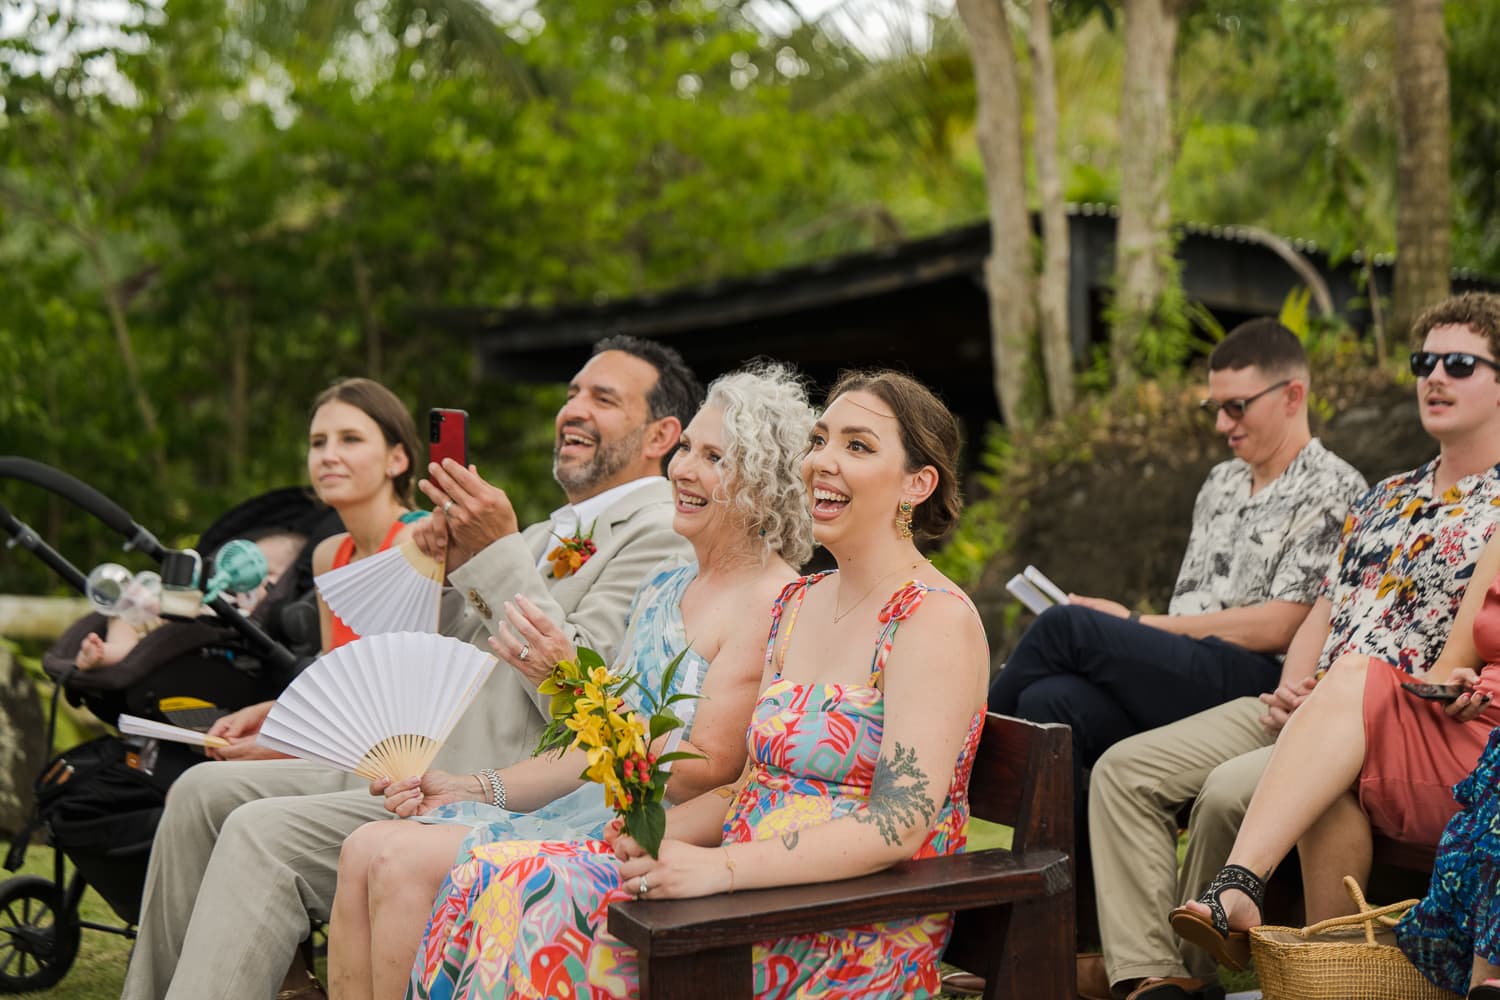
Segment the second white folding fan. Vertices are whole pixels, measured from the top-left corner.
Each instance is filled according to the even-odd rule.
[[[326,653],[301,673],[279,696],[258,733],[258,745],[359,775],[369,780],[385,777],[395,780],[424,773],[455,724],[496,664],[495,658],[462,640],[430,633],[399,632],[366,636]]]
[[[332,612],[357,634],[362,636],[405,631],[437,632],[443,564],[421,553],[413,541],[403,544],[316,576],[315,583],[324,601]]]

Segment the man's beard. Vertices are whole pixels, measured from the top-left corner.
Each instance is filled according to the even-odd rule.
[[[594,494],[600,485],[612,479],[639,455],[647,427],[643,425],[615,442],[606,442],[601,438],[593,457],[587,461],[564,469],[559,463],[560,442],[554,446],[554,459],[553,472],[555,481],[569,494]]]

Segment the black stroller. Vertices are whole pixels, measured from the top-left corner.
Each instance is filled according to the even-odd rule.
[[[0,883],[0,993],[28,992],[56,984],[73,964],[83,927],[134,937],[150,850],[168,786],[188,767],[204,759],[196,750],[177,744],[136,737],[103,736],[57,755],[37,778],[35,817],[14,839],[4,866],[15,872],[38,829],[55,849],[54,879],[25,874]],[[319,650],[310,556],[317,541],[342,529],[335,512],[317,507],[301,488],[286,488],[249,500],[223,515],[199,539],[200,550],[210,554],[229,539],[279,529],[307,537],[301,554],[250,615],[243,615],[221,596],[208,603],[218,616],[173,620],[145,636],[121,661],[108,669],[80,672],[73,663],[85,635],[103,632],[108,619],[92,613],[73,625],[43,656],[43,668],[56,682],[48,728],[48,747],[54,739],[60,695],[112,725],[122,712],[201,730],[223,713],[274,697]],[[17,479],[44,488],[75,505],[127,539],[125,545],[161,563],[171,552],[111,500],[69,475],[28,459],[0,456],[0,479]],[[86,591],[86,576],[0,504],[0,528],[80,591]],[[126,926],[96,924],[80,919],[79,903],[91,884]]]

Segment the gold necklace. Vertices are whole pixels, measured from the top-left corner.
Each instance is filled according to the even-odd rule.
[[[879,578],[875,582],[856,602],[843,612],[837,611],[837,597],[835,603],[835,611],[832,620],[835,625],[840,622],[862,604],[875,590],[879,585],[891,576],[904,570],[913,570],[929,560],[922,559],[906,567],[902,567],[888,572]]]

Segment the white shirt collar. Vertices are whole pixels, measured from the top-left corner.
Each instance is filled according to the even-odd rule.
[[[631,493],[650,484],[663,481],[663,476],[646,476],[617,486],[573,504],[565,505],[552,512],[550,519],[554,532],[565,537],[590,531],[599,517],[614,504]]]

